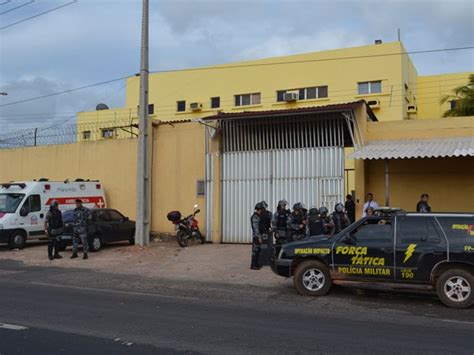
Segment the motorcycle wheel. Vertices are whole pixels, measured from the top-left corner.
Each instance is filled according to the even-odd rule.
[[[178,244],[182,247],[187,247],[188,243],[188,237],[187,235],[184,231],[180,230],[177,233],[177,240]]]
[[[206,238],[203,236],[199,230],[197,230],[198,236],[196,238],[200,244],[205,244],[206,242]]]

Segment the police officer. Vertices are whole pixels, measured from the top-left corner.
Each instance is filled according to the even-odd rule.
[[[251,218],[252,236],[252,245],[251,268],[253,270],[258,270],[262,267],[259,262],[259,258],[261,249],[261,245],[263,242],[263,236],[264,232],[261,228],[262,224],[261,222],[263,213],[265,209],[264,210],[263,204],[260,202],[255,205],[255,209],[254,213]]]
[[[338,233],[345,228],[350,225],[350,221],[346,214],[344,212],[344,207],[342,203],[338,203],[335,205],[335,209],[330,218],[331,222],[334,226],[333,233],[336,234]]]
[[[323,234],[328,235],[329,235],[333,234],[334,226],[333,221],[332,223],[331,219],[328,214],[329,213],[328,209],[324,206],[321,206],[319,210],[320,219],[323,221]]]
[[[83,248],[83,259],[88,259],[88,246],[87,229],[87,225],[91,217],[91,214],[88,208],[84,207],[81,199],[76,199],[76,207],[73,211],[74,216],[73,225],[73,253],[70,259],[77,258],[79,240],[81,241]]]
[[[58,201],[53,200],[50,205],[50,209],[47,213],[45,219],[45,232],[48,238],[48,256],[49,260],[59,259],[63,258],[59,254],[60,241],[59,240],[61,233],[62,235],[64,225],[61,212],[58,207]]]
[[[289,216],[291,212],[288,209],[288,202],[285,200],[280,200],[278,204],[276,212],[273,214],[272,223],[272,227],[275,232],[275,236],[277,243],[282,244],[287,243],[288,234],[288,230],[287,221]]]
[[[300,202],[294,204],[293,211],[289,216],[287,222],[288,228],[290,235],[290,240],[299,240],[304,238],[306,234],[306,226],[307,222],[306,217],[306,213],[307,211],[304,205]]]
[[[327,214],[328,212],[327,208],[323,206],[319,209],[315,208],[310,209],[308,215],[307,234],[308,236],[325,235],[332,233],[333,226]]]

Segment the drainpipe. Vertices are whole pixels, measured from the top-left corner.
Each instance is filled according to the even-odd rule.
[[[388,208],[390,206],[389,201],[389,163],[388,159],[385,159],[385,204]]]

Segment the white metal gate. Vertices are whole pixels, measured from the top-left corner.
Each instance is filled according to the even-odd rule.
[[[290,203],[290,207],[297,202],[303,202],[308,208],[326,206],[331,209],[335,203],[343,201],[344,186],[343,182],[344,174],[344,149],[340,147],[320,147],[299,149],[227,152],[222,155],[222,186],[223,190],[222,203],[222,241],[229,243],[251,243],[250,217],[253,212],[255,203],[264,200],[269,204],[270,209],[274,209],[280,199],[285,199]]]

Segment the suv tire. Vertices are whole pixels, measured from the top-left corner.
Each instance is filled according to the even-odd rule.
[[[97,234],[93,236],[89,244],[89,248],[92,252],[96,252],[100,250],[102,248],[103,244],[102,240],[100,236],[100,235]]]
[[[439,299],[447,306],[454,308],[467,308],[474,304],[474,276],[467,270],[460,268],[455,268],[444,271],[438,278],[436,284],[436,288]]]
[[[298,265],[294,274],[294,284],[299,294],[309,296],[322,296],[328,293],[332,285],[332,282],[329,270],[322,262],[315,260],[307,260]]]

